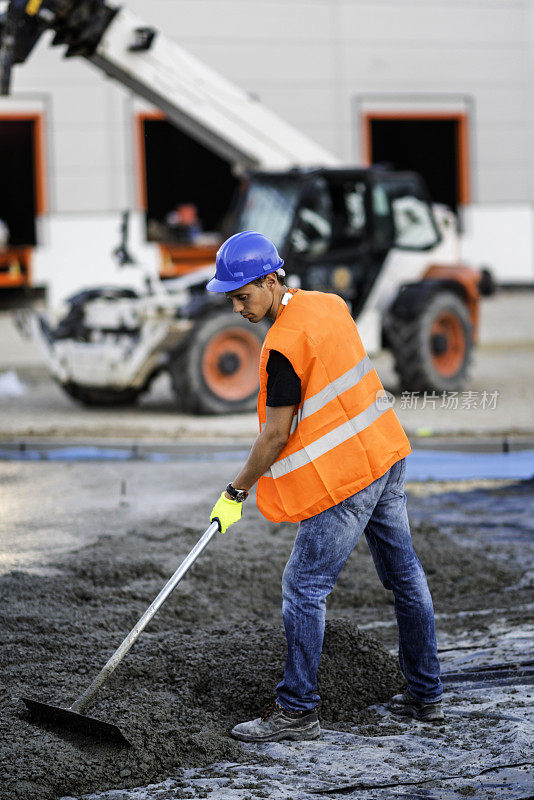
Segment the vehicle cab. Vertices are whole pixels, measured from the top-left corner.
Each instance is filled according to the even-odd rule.
[[[396,173],[373,169],[298,170],[282,173],[254,173],[247,180],[241,193],[234,222],[234,230],[258,230],[273,241],[284,258],[290,285],[308,289],[337,292],[346,300],[354,315],[361,312],[392,248],[428,252],[438,245],[442,236],[435,217],[426,188],[420,177],[413,173]]]

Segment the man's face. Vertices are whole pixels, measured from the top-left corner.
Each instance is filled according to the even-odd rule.
[[[232,302],[234,313],[238,313],[251,322],[256,323],[262,320],[270,309],[273,303],[274,297],[274,287],[277,283],[268,275],[264,280],[261,286],[251,283],[231,292],[226,292],[226,297]]]

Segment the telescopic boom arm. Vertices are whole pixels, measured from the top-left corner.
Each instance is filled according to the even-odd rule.
[[[105,73],[161,109],[169,120],[240,169],[286,170],[293,167],[338,166],[337,158],[266,108],[257,100],[122,7],[113,7],[103,0],[12,0],[0,22],[0,75],[2,94],[9,91],[11,66],[25,61],[43,32],[49,29],[56,31],[52,45],[66,45],[65,57],[80,56],[86,58]]]

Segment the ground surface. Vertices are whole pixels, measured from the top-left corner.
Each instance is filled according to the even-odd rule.
[[[0,800],[54,800],[92,795],[93,800],[160,800],[208,796],[214,800],[310,800],[327,794],[361,800],[390,800],[394,798],[523,800],[532,795],[532,680],[531,676],[534,490],[532,480],[465,480],[410,482],[408,495],[415,547],[426,570],[434,599],[448,719],[439,729],[392,719],[383,703],[401,684],[395,658],[396,630],[392,597],[379,583],[364,541],[350,558],[329,601],[327,635],[321,670],[323,736],[313,743],[240,746],[228,737],[228,727],[260,711],[281,673],[284,655],[280,606],[280,578],[296,532],[294,525],[270,525],[248,500],[245,519],[226,536],[217,535],[87,712],[118,724],[135,746],[129,751],[104,748],[38,728],[21,714],[21,695],[67,705],[81,693],[206,528],[209,511],[222,485],[234,476],[256,430],[255,416],[193,418],[176,413],[167,383],[161,379],[136,410],[86,410],[73,403],[46,378],[34,347],[19,340],[6,313],[0,313],[0,441],[10,459],[14,450],[97,443],[173,453],[170,463],[114,460],[72,462],[0,460],[0,623]],[[488,300],[482,307],[481,340],[468,389],[477,393],[475,407],[441,408],[439,404],[405,408],[398,393],[395,407],[416,449],[433,430],[443,447],[463,446],[470,451],[502,444],[530,447],[534,432],[533,293],[507,293]],[[386,388],[396,391],[389,355],[375,361]],[[495,408],[481,408],[483,392],[499,392]]]
[[[35,345],[21,339],[8,312],[0,312],[0,438],[9,439],[32,436],[77,437],[97,436],[137,439],[169,439],[227,437],[250,439],[258,430],[254,414],[199,418],[177,413],[169,383],[164,375],[155,383],[150,393],[143,397],[137,409],[86,409],[65,396],[61,389],[47,378],[42,359]],[[386,352],[372,360],[385,387],[394,395],[396,412],[411,437],[419,431],[441,434],[534,434],[534,369],[533,291],[501,292],[484,300],[481,307],[480,342],[474,353],[471,378],[462,393],[446,407],[443,398],[434,399],[421,395],[410,400],[399,393],[390,355]],[[18,397],[3,396],[1,376],[14,371],[23,385],[24,394]]]
[[[0,463],[0,473],[6,512],[2,521],[1,632],[2,707],[0,736],[6,800],[46,800],[120,787],[110,798],[172,798],[210,796],[221,798],[311,797],[309,790],[362,783],[365,764],[367,779],[394,781],[403,758],[415,781],[424,780],[425,764],[435,770],[430,754],[437,748],[456,755],[446,767],[466,777],[478,774],[477,766],[521,764],[532,759],[523,732],[528,696],[506,683],[506,708],[500,707],[486,685],[476,687],[484,714],[515,718],[514,729],[498,729],[507,746],[492,739],[486,725],[465,723],[465,706],[457,685],[447,687],[451,710],[461,715],[441,731],[418,731],[385,715],[383,703],[402,684],[394,659],[395,629],[392,597],[379,585],[364,541],[350,558],[331,597],[321,679],[323,725],[328,729],[320,745],[241,746],[227,736],[228,726],[257,713],[270,698],[283,666],[284,647],[280,614],[280,577],[296,531],[294,525],[270,525],[250,503],[243,523],[213,541],[90,708],[92,715],[119,724],[135,746],[128,751],[105,748],[34,726],[19,713],[23,694],[62,705],[70,703],[87,685],[204,530],[209,507],[202,484],[233,468],[235,463],[206,464],[188,461],[169,464],[106,464]],[[415,546],[425,567],[436,606],[439,639],[445,661],[484,649],[487,662],[512,665],[525,659],[532,613],[532,526],[534,499],[532,482],[483,482],[410,485],[409,504]],[[133,795],[123,787],[143,786],[174,776],[170,784]],[[502,641],[513,632],[516,650],[502,650]],[[523,773],[508,778],[511,787],[524,787]],[[416,761],[405,754],[417,746]]]

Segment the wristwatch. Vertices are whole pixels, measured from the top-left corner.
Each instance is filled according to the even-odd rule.
[[[226,488],[226,492],[230,495],[233,500],[237,502],[243,502],[247,499],[248,495],[248,491],[244,490],[238,490],[233,487],[230,482]]]

